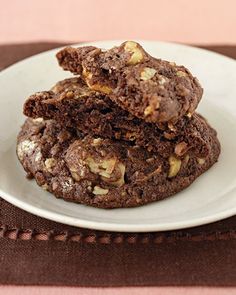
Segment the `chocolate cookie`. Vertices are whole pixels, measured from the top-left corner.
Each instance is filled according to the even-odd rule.
[[[58,52],[57,56],[59,63],[64,70],[68,70],[75,74],[79,74],[86,82],[88,86],[92,89],[109,95],[114,102],[127,111],[137,117],[153,123],[168,122],[174,123],[184,116],[191,116],[198,104],[202,96],[203,91],[199,83],[184,66],[176,66],[176,64],[152,57],[137,43],[132,41],[127,41],[119,46],[106,51],[91,46],[75,48],[68,47]]]
[[[179,155],[185,151],[193,153],[199,157],[207,157],[209,150],[209,146],[208,139],[204,136],[204,132],[208,127],[202,118],[194,113],[191,118],[186,116],[182,118],[174,125],[170,123],[157,123],[159,124],[149,123],[135,117],[117,105],[105,94],[90,90],[80,78],[73,78],[58,82],[50,91],[39,92],[29,97],[24,106],[24,114],[29,117],[35,118],[42,117],[45,119],[54,119],[63,126],[75,128],[85,133],[111,139],[130,141],[134,144],[145,148],[149,151],[153,151],[158,153],[164,157],[168,157],[173,150],[174,146],[182,146],[181,150],[177,148],[175,152]]]
[[[176,145],[176,141],[172,142],[172,148],[168,157],[163,157],[158,153],[150,152],[139,146],[120,140],[119,141],[90,136],[85,136],[73,129],[61,128],[61,125],[52,120],[45,121],[41,119],[27,119],[18,137],[17,152],[18,157],[29,177],[34,177],[39,185],[56,196],[65,200],[98,207],[105,208],[132,207],[141,205],[166,198],[182,190],[191,184],[197,177],[208,169],[217,161],[221,147],[216,137],[216,132],[200,117],[198,118],[205,123],[200,128],[196,122],[195,130],[201,130],[202,138],[206,143],[209,151],[206,158],[199,158],[190,151],[186,151],[178,156],[171,152],[177,150],[185,150],[185,145]]]

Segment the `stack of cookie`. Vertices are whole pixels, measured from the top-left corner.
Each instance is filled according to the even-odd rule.
[[[28,117],[18,137],[17,152],[19,159],[30,178],[35,178],[38,184],[59,198],[74,202],[105,208],[132,207],[163,199],[176,193],[187,187],[201,174],[207,170],[217,161],[220,151],[220,145],[215,132],[201,115],[194,112],[202,96],[203,91],[199,83],[185,67],[151,57],[137,42],[127,41],[119,46],[106,51],[90,46],[76,48],[68,47],[60,51],[57,56],[60,66],[76,75],[75,77],[58,82],[50,91],[39,92],[29,97],[24,106],[24,114]]]

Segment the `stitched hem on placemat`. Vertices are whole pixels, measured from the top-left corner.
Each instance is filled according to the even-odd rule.
[[[153,243],[154,244],[167,243],[171,243],[179,241],[196,241],[194,242],[203,241],[228,240],[236,239],[236,230],[222,231],[211,232],[207,233],[201,232],[197,234],[181,233],[182,232],[177,233],[163,234],[164,233],[140,234],[127,234],[127,235],[115,233],[97,233],[85,234],[81,232],[71,233],[70,231],[66,231],[46,230],[48,231],[33,229],[25,229],[17,227],[13,227],[5,225],[0,225],[0,238],[6,238],[14,240],[30,240],[51,241],[49,240],[65,242],[71,241],[74,242],[97,243],[100,244],[111,244],[113,243],[118,244],[125,243],[134,244],[138,243],[145,244]]]

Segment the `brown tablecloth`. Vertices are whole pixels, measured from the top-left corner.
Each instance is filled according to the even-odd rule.
[[[0,284],[87,286],[183,286],[191,285],[204,286],[236,286],[236,217],[231,218],[211,224],[195,228],[176,231],[137,234],[129,233],[125,234],[96,231],[72,227],[54,222],[32,215],[13,206],[0,198]],[[62,45],[63,44],[38,43],[36,44],[10,45],[0,46],[0,70],[21,59],[36,53]],[[236,58],[236,47],[216,46],[209,46],[210,49],[227,55]]]

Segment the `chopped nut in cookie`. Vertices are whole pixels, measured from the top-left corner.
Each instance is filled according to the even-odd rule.
[[[84,179],[86,175],[86,167],[81,164],[82,165],[76,166],[72,166],[74,165],[69,166],[69,169],[72,176],[75,180],[79,182],[80,181]]]
[[[73,98],[74,96],[74,92],[73,91],[69,91],[66,93],[66,97],[69,98]]]
[[[181,167],[181,160],[172,155],[172,156],[169,157],[169,164],[170,166],[168,176],[170,178],[175,177],[178,173]]]
[[[177,71],[176,74],[178,77],[186,77],[187,75],[185,72],[181,71]]]
[[[152,106],[149,105],[149,106],[145,108],[144,113],[145,116],[147,116],[153,113],[154,110]]]
[[[197,161],[199,165],[203,165],[205,163],[205,159],[203,158],[197,158]]]
[[[106,94],[110,94],[112,92],[112,88],[106,85],[102,85],[97,83],[95,84],[90,85],[90,88],[95,91],[101,92]]]
[[[132,41],[128,41],[125,43],[124,50],[127,52],[131,54],[132,54],[127,64],[134,65],[142,61],[143,57],[143,53],[140,48],[139,48],[137,43]]]
[[[117,187],[121,187],[124,183],[125,184],[124,176],[125,174],[125,165],[123,163],[119,162],[117,165],[116,170],[117,175],[118,175],[116,180],[112,181],[106,181],[113,185]],[[103,179],[104,181],[104,178]]]
[[[115,158],[101,160],[97,163],[93,158],[89,157],[85,161],[88,166],[93,173],[100,175],[103,181],[115,186],[119,187],[123,185],[124,183],[125,166]]]
[[[193,114],[190,112],[189,112],[185,115],[189,118],[191,118]]]
[[[167,82],[168,82],[169,79],[168,78],[163,76],[164,75],[158,75],[158,81],[159,85],[163,85]]]
[[[91,172],[107,178],[110,178],[113,171],[114,171],[117,160],[117,159],[114,158],[101,160],[98,162],[91,157],[89,157],[85,159],[85,161],[89,168]]]
[[[184,163],[187,164],[190,158],[191,157],[187,154],[186,154],[183,160]]]
[[[37,123],[41,123],[45,120],[42,118],[37,118],[32,120],[34,121],[32,122]]]
[[[98,186],[95,186],[92,192],[93,194],[98,195],[105,195],[110,191],[107,189],[105,189]]]
[[[183,141],[179,143],[175,146],[175,153],[177,156],[181,156],[185,154],[187,152],[188,148],[188,146],[186,142]]]
[[[97,146],[101,144],[102,143],[102,139],[100,138],[95,138],[93,141],[92,145]]]
[[[144,81],[146,81],[152,79],[155,75],[157,71],[155,69],[147,67],[145,67],[141,73],[141,75],[140,79]]]
[[[51,173],[53,168],[54,168],[57,163],[57,161],[53,158],[48,158],[47,160],[46,158],[44,165],[45,163],[45,167],[47,171]]]
[[[122,186],[125,182],[124,178],[125,172],[125,165],[115,156],[109,151],[109,147],[106,146],[107,142],[104,143],[101,138],[101,140],[89,139],[89,143],[85,143],[85,141],[81,141],[77,140],[71,145],[68,151],[66,156],[66,160],[67,164],[72,176],[76,181],[80,181],[84,179],[91,180],[92,182],[96,179],[104,182],[112,186],[118,187]],[[101,144],[105,143],[105,147]],[[94,146],[94,140],[96,141]]]
[[[172,123],[168,122],[168,124],[167,124],[169,129],[174,132],[176,131],[176,128]]]
[[[34,155],[34,158],[35,162],[39,162],[42,158],[42,154],[40,150],[41,149],[37,149],[37,151]]]
[[[101,92],[106,94],[110,94],[112,92],[112,88],[107,85],[103,85],[98,83],[91,83],[92,79],[92,73],[90,73],[85,69],[83,69],[83,75],[86,82],[90,89],[94,90],[95,91]]]

